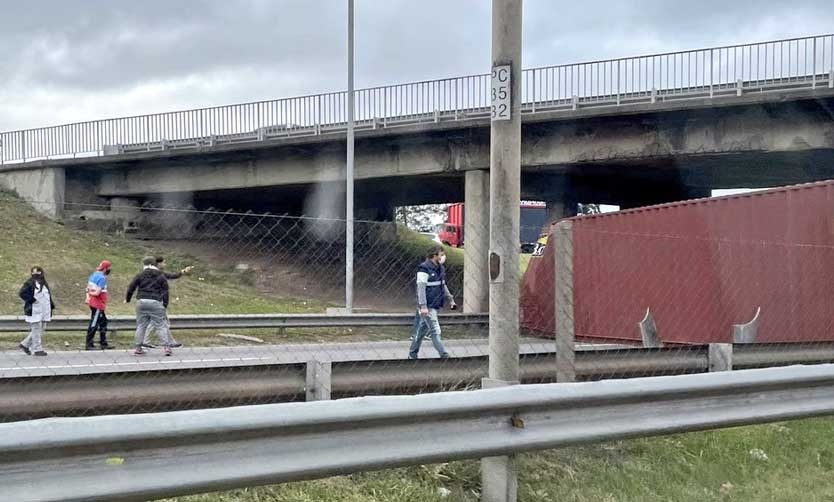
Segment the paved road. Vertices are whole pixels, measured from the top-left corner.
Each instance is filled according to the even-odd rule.
[[[146,356],[136,356],[129,350],[97,351],[58,351],[41,358],[26,355],[18,351],[0,352],[0,378],[92,374],[157,370],[301,363],[311,360],[343,362],[367,360],[400,360],[406,357],[409,345],[408,341],[387,341],[383,342],[368,342],[321,344],[260,345],[226,347],[201,347],[176,349],[172,357],[165,357],[160,350],[151,350]],[[482,356],[488,353],[488,340],[478,339],[449,340],[444,342],[452,357]],[[523,339],[520,351],[525,354],[556,351],[554,342],[540,339]],[[424,342],[420,357],[437,358],[436,353],[429,342]],[[583,350],[614,347],[597,345],[579,344],[578,349]]]

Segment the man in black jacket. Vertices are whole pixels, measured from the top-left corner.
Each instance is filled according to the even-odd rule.
[[[187,266],[179,271],[170,273],[165,271],[165,261],[163,256],[156,256],[156,266],[164,275],[169,281],[179,279],[180,277],[190,275],[194,268],[193,266]],[[151,342],[153,331],[154,330],[148,329],[144,336],[142,344],[142,348],[157,348]],[[169,329],[168,335],[170,340],[170,346],[173,348],[182,347],[182,344],[176,341]],[[166,307],[166,325],[171,326],[167,316],[167,306],[169,302],[169,298],[166,296],[164,300]]]
[[[137,274],[128,287],[125,301],[129,304],[135,292],[137,297],[136,316],[137,327],[134,342],[136,356],[147,354],[142,347],[144,335],[150,326],[154,329],[167,357],[171,355],[171,346],[166,319],[166,311],[168,300],[168,282],[165,276],[156,265],[156,257],[144,257],[143,262],[143,270]]]

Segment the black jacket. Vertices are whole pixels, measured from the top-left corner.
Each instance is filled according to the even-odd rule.
[[[130,302],[134,294],[138,288],[137,299],[146,299],[160,301],[167,309],[168,303],[168,293],[169,287],[165,274],[158,270],[152,268],[148,268],[137,274],[128,287],[126,295],[126,301]]]
[[[33,306],[35,299],[35,280],[31,278],[24,283],[19,292],[19,296],[24,302],[24,315],[28,316],[32,316]],[[51,310],[54,311],[55,307],[52,294],[52,290],[50,288],[50,296]]]

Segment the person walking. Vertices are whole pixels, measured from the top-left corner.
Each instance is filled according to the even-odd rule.
[[[449,356],[442,343],[441,336],[441,329],[438,317],[438,311],[448,302],[451,310],[456,310],[456,303],[445,282],[445,269],[444,265],[446,258],[442,246],[433,246],[427,254],[426,260],[419,266],[416,276],[417,310],[411,334],[411,344],[409,352],[409,359],[417,359],[423,338],[428,335],[434,347],[441,358],[448,358]]]
[[[163,348],[166,356],[171,356],[171,344],[165,319],[165,311],[168,300],[168,282],[165,276],[156,265],[156,257],[149,256],[143,259],[143,270],[135,276],[129,285],[126,293],[125,302],[130,303],[135,292],[137,297],[136,314],[136,322],[137,326],[134,341],[135,355],[139,356],[147,354],[142,345],[145,334],[150,326],[154,329],[160,344]]]
[[[156,266],[164,275],[169,281],[178,279],[184,275],[190,275],[195,267],[192,266],[188,266],[176,272],[169,273],[165,271],[165,261],[163,256],[156,256]],[[168,334],[172,348],[182,347],[182,344],[176,341],[170,331],[170,322],[167,313],[168,298],[165,299],[166,309],[165,322],[169,329]],[[142,347],[153,349],[157,347],[151,343],[153,331],[150,326],[144,336]]]
[[[19,297],[23,300],[25,320],[29,326],[29,335],[19,344],[19,348],[28,355],[43,356],[48,354],[43,350],[42,339],[46,324],[51,320],[55,305],[42,267],[34,266],[30,271],[30,278],[24,283],[19,292]]]
[[[91,315],[87,331],[85,347],[86,350],[96,350],[94,343],[94,338],[97,331],[100,333],[99,345],[102,350],[113,348],[107,341],[107,332],[108,320],[105,312],[108,299],[107,282],[107,277],[110,273],[112,267],[109,261],[103,259],[89,278],[86,287],[86,303],[90,309]]]

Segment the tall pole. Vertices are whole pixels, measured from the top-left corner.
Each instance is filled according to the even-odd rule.
[[[484,383],[484,387],[517,384],[519,379],[519,262],[521,134],[522,0],[492,0],[492,49],[491,104],[492,110],[490,156],[489,337],[489,377]],[[515,502],[517,495],[517,477],[514,457],[494,457],[482,459],[482,502]]]
[[[354,0],[348,0],[348,56],[347,127],[346,190],[346,264],[345,287],[345,307],[348,313],[352,312],[353,306],[354,262]]]

